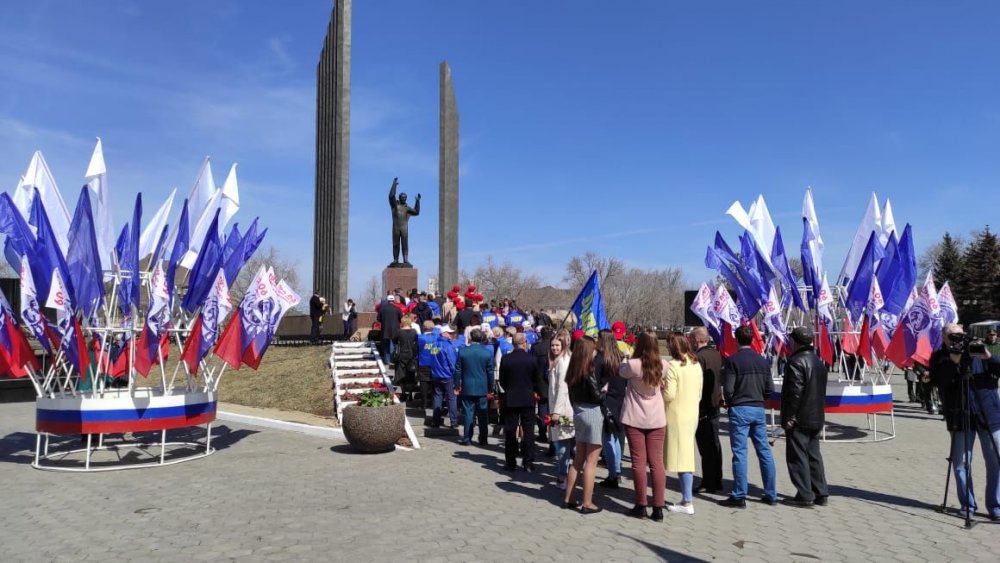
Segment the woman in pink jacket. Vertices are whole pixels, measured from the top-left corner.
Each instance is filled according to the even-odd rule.
[[[656,335],[652,332],[642,332],[638,337],[632,358],[623,363],[618,374],[628,381],[620,419],[624,425],[632,460],[635,490],[635,505],[628,515],[639,518],[646,518],[647,492],[646,464],[648,464],[652,478],[653,498],[652,520],[662,522],[666,481],[663,456],[666,420],[662,391],[667,362],[660,358]]]

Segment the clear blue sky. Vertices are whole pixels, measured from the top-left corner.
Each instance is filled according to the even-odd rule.
[[[723,213],[730,204],[764,194],[789,246],[798,247],[803,189],[813,185],[830,270],[838,270],[871,191],[892,199],[898,224],[914,223],[918,251],[949,230],[962,234],[993,221],[1000,204],[1000,47],[995,38],[1000,5],[994,2],[679,2],[513,1],[502,2],[371,0],[354,3],[352,99],[350,278],[353,295],[391,259],[386,193],[393,176],[399,176],[403,191],[423,193],[423,215],[411,222],[411,258],[425,280],[437,267],[438,62],[451,62],[461,120],[460,266],[471,269],[491,254],[559,283],[568,257],[591,250],[643,267],[683,266],[692,285],[710,276],[701,261],[716,228],[733,241],[739,227]],[[143,191],[149,215],[174,185],[186,194],[204,155],[212,155],[219,186],[232,160],[240,162],[241,225],[260,215],[271,229],[268,242],[299,262],[305,292],[311,288],[315,67],[332,7],[329,1],[176,0],[166,3],[13,0],[4,4],[0,35],[0,177],[12,190],[35,148],[43,150],[70,206],[75,200],[96,135],[103,138],[118,225],[125,221],[135,191]]]

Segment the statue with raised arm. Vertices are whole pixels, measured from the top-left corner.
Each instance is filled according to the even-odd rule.
[[[396,192],[398,185],[398,178],[394,178],[389,194],[389,203],[392,214],[392,229],[393,261],[388,267],[412,268],[412,264],[408,263],[408,222],[410,217],[419,215],[421,195],[417,193],[415,204],[412,208],[407,205],[407,193],[401,193],[397,201]],[[399,262],[400,247],[402,247],[403,263]]]

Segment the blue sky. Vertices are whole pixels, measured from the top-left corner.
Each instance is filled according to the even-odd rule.
[[[438,63],[446,58],[452,66],[461,123],[460,265],[470,270],[493,254],[559,284],[568,258],[590,250],[642,267],[682,266],[693,286],[710,276],[701,261],[716,228],[733,241],[739,229],[723,212],[736,199],[747,204],[761,192],[791,247],[801,236],[799,213],[805,186],[813,186],[830,270],[838,270],[871,192],[892,200],[898,225],[913,223],[918,250],[938,240],[945,230],[964,234],[993,220],[1000,203],[1000,45],[994,40],[1000,5],[990,2],[666,2],[518,1],[498,2],[375,0],[354,3],[352,94],[350,280],[353,295],[391,259],[386,193],[395,175],[406,192],[424,194],[422,216],[411,221],[411,259],[426,280],[437,266]],[[148,217],[173,186],[186,195],[203,157],[211,154],[219,186],[231,162],[240,162],[241,225],[259,214],[271,229],[268,242],[298,261],[306,292],[311,279],[315,68],[332,5],[329,1],[176,0],[168,3],[11,0],[0,24],[0,179],[12,190],[36,148],[44,152],[69,204],[75,201],[96,135],[103,138],[118,225],[125,222],[135,191],[143,191]]]

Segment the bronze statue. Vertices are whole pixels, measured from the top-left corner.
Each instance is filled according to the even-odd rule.
[[[393,261],[388,267],[395,267],[412,268],[412,264],[408,263],[408,223],[410,216],[419,216],[421,195],[417,194],[413,209],[406,204],[407,198],[407,193],[400,193],[397,202],[396,193],[398,182],[398,177],[394,179],[388,198],[393,220],[392,234],[393,248]],[[400,245],[402,246],[403,262],[399,262]]]

